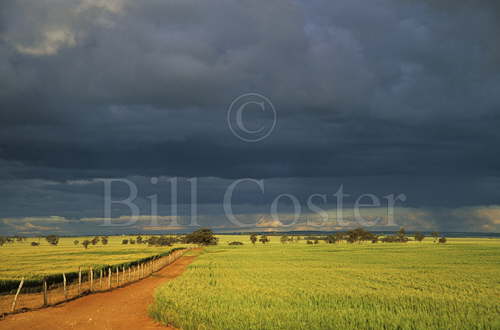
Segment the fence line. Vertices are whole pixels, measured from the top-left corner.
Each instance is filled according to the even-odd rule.
[[[106,279],[106,268],[97,271],[91,267],[84,271],[80,266],[79,268],[77,281],[70,282],[65,273],[61,274],[62,282],[49,286],[46,279],[43,280],[41,292],[32,293],[27,289],[23,292],[24,277],[22,278],[15,294],[0,295],[0,316],[6,314],[35,309],[52,305],[77,298],[81,296],[95,292],[103,292],[135,282],[147,277],[172,263],[192,248],[184,248],[186,249],[176,250],[166,256],[160,257],[143,262],[128,266],[122,266],[120,272],[120,266],[115,266],[117,271],[113,274],[112,267],[107,267],[107,282]]]

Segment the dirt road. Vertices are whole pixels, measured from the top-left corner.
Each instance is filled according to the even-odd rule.
[[[154,289],[164,282],[179,276],[193,260],[194,256],[183,256],[172,264],[164,268],[150,277],[122,288],[118,288],[111,291],[93,294],[56,306],[29,312],[7,316],[4,320],[0,320],[0,329],[17,330],[90,329],[94,330],[99,329],[173,329],[155,322],[148,316],[147,308],[153,301]]]

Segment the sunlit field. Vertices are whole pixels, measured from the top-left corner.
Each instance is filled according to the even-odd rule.
[[[81,243],[86,239],[90,240],[94,237],[61,237],[57,246],[52,246],[43,238],[30,238],[23,242],[16,242],[0,246],[0,256],[1,260],[0,271],[0,280],[18,279],[24,276],[27,279],[36,279],[47,275],[78,271],[79,267],[119,264],[163,253],[175,247],[182,247],[188,245],[176,244],[171,247],[157,247],[144,244],[122,244],[122,239],[136,239],[136,236],[110,236],[108,244],[104,245],[100,242],[95,245],[90,244],[86,250]],[[41,246],[31,246],[31,242],[39,242]],[[79,241],[78,245],[73,244],[75,240]],[[143,236],[144,240],[150,236]]]
[[[254,247],[247,236],[221,236],[219,246],[207,247],[178,279],[168,282],[157,290],[154,304],[150,308],[150,314],[159,321],[185,329],[333,329],[356,328],[421,329],[434,328],[453,329],[476,328],[483,329],[500,328],[500,239],[448,239],[447,244],[435,244],[430,237],[421,242],[398,243],[326,244],[309,245],[304,242],[281,244],[278,237],[271,237],[271,243],[264,245],[258,242]],[[245,242],[244,246],[229,246],[227,242],[235,240]]]

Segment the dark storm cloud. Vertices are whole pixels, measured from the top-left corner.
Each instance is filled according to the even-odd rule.
[[[353,191],[383,193],[395,190],[408,194],[410,206],[424,207],[498,204],[500,160],[497,146],[500,139],[500,45],[497,40],[500,30],[499,7],[496,1],[377,1],[271,1],[208,2],[186,1],[71,0],[67,1],[3,1],[0,5],[0,175],[4,216],[39,216],[62,215],[70,217],[99,216],[102,194],[83,185],[68,185],[67,180],[119,177],[178,176],[232,179],[245,177],[275,179],[269,191],[292,191],[301,197],[318,187],[348,183]],[[259,143],[244,143],[231,134],[226,122],[226,109],[234,98],[246,92],[259,92],[270,98],[277,110],[278,120],[274,133]],[[209,190],[221,191],[220,182],[210,181],[200,199],[217,204]],[[251,193],[239,202],[257,204],[264,201]],[[294,181],[282,190],[278,178]]]

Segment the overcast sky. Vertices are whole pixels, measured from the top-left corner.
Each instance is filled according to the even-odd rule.
[[[263,179],[264,193],[255,182],[246,181],[237,186],[231,203],[240,220],[260,230],[312,229],[303,220],[311,215],[306,200],[313,194],[327,194],[327,201],[315,200],[329,214],[336,214],[337,204],[333,195],[343,186],[347,219],[352,217],[352,206],[358,196],[369,193],[379,197],[381,206],[363,209],[368,219],[384,213],[386,194],[405,194],[405,200],[397,202],[396,222],[413,230],[468,231],[500,232],[500,41],[500,5],[499,1],[324,0],[293,1],[91,0],[4,0],[0,2],[0,232],[29,234],[42,232],[79,233],[132,230],[164,230],[171,219],[170,177],[180,177],[179,212],[187,219],[190,200],[188,178],[198,178],[198,223],[221,230],[234,230],[235,224],[225,217],[223,201],[227,188],[239,178]],[[101,224],[104,213],[104,178],[126,179],[138,186],[137,204],[143,217],[134,225],[110,229]],[[270,109],[251,103],[242,118],[248,130],[268,129],[270,135],[254,143],[240,139],[231,130],[227,120],[229,104],[244,93],[259,93],[273,104],[276,118]],[[284,226],[291,206],[284,197],[279,210],[284,220],[270,218],[271,202],[283,192],[297,197],[303,212],[295,226]],[[158,226],[150,224],[151,209],[149,195],[158,194],[160,221]],[[113,199],[128,197],[128,185],[117,183],[113,185]],[[112,216],[125,220],[131,210],[114,204]],[[326,223],[322,230],[340,229],[334,221]],[[173,230],[183,230],[182,220]],[[151,183],[151,177],[160,177],[158,183]]]

